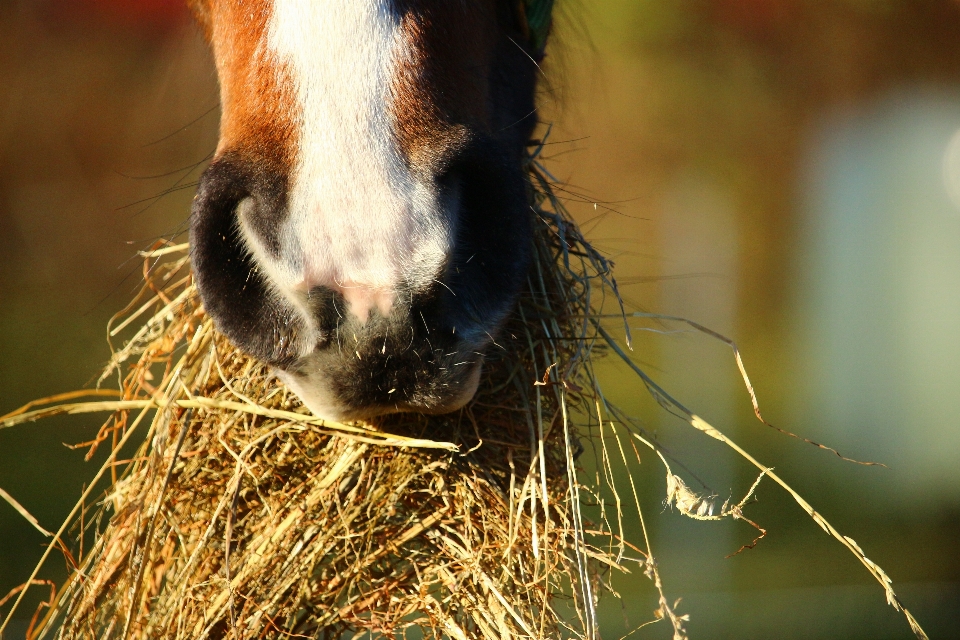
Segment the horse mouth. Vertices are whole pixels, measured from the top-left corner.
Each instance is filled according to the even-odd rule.
[[[363,420],[394,413],[414,412],[430,415],[438,415],[456,411],[470,402],[477,392],[483,369],[483,359],[476,357],[452,372],[441,371],[439,375],[422,379],[413,384],[389,381],[394,377],[390,369],[383,369],[380,379],[370,376],[370,368],[348,369],[331,365],[323,358],[306,358],[290,369],[277,370],[278,377],[290,388],[317,417],[343,422]]]

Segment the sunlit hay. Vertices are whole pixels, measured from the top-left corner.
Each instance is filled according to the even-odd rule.
[[[110,336],[129,335],[103,375],[119,376],[122,395],[114,414],[91,445],[118,448],[137,426],[148,424],[145,439],[101,502],[105,523],[38,633],[63,638],[169,638],[342,637],[345,632],[392,636],[414,627],[433,638],[597,637],[594,606],[602,573],[622,568],[622,559],[596,545],[610,534],[603,525],[587,527],[580,514],[576,462],[580,444],[568,411],[593,402],[593,384],[583,373],[592,308],[590,284],[608,277],[608,264],[588,246],[568,218],[544,205],[541,193],[536,198],[535,264],[517,311],[492,346],[477,396],[464,410],[443,416],[400,414],[366,425],[344,425],[314,419],[268,369],[240,352],[212,328],[193,286],[186,246],[167,247],[145,254],[145,287],[137,300],[111,323]]]
[[[603,322],[610,316],[629,335],[624,315],[685,323],[731,345],[758,418],[764,421],[735,344],[689,320],[651,314],[624,314],[608,262],[587,243],[554,194],[534,148],[528,165],[536,224],[534,264],[519,306],[489,354],[477,396],[464,410],[445,416],[396,415],[366,425],[333,423],[312,417],[266,368],[236,350],[212,328],[193,286],[186,245],[166,246],[144,254],[144,287],[134,302],[111,322],[110,337],[126,336],[103,377],[119,379],[118,390],[61,394],[0,417],[0,429],[59,413],[114,412],[87,449],[108,446],[109,454],[58,531],[51,535],[10,495],[0,494],[42,533],[54,538],[31,577],[0,601],[15,601],[0,625],[5,630],[30,586],[42,585],[38,571],[56,548],[75,569],[57,595],[35,612],[29,638],[142,639],[408,637],[468,639],[538,638],[599,638],[595,606],[601,591],[614,594],[615,574],[638,569],[652,581],[659,603],[649,622],[670,624],[674,640],[684,640],[686,618],[668,598],[650,544],[632,470],[639,464],[638,444],[656,452],[666,470],[666,505],[696,520],[740,519],[761,533],[743,549],[754,546],[766,531],[746,517],[743,510],[764,476],[779,484],[823,529],[851,551],[884,588],[889,604],[903,611],[917,638],[927,637],[894,593],[890,578],[774,472],[669,395],[629,358]],[[591,357],[601,347],[619,356],[663,407],[705,435],[724,443],[760,471],[742,500],[717,506],[715,497],[697,494],[671,468],[667,456],[650,434],[606,401],[594,376]],[[597,453],[592,481],[585,477],[577,455],[588,446]],[[119,459],[125,444],[143,441],[129,460]],[[94,508],[89,502],[106,480],[110,488]],[[599,514],[591,524],[580,512],[590,502]],[[73,402],[83,395],[115,395],[116,399]],[[605,315],[605,301],[619,307],[619,314]],[[84,531],[91,531],[93,546],[83,547]]]

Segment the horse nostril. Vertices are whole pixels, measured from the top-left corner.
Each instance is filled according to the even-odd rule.
[[[345,304],[342,295],[327,286],[313,286],[306,293],[306,304],[310,320],[315,323],[318,335],[317,341],[318,349],[329,345],[332,336],[336,334],[338,326],[344,321]]]
[[[190,229],[191,257],[195,281],[206,311],[213,319],[216,327],[236,345],[251,355],[267,363],[281,367],[288,366],[299,357],[308,332],[298,311],[271,287],[254,261],[238,226],[238,209],[248,214],[260,197],[252,194],[270,193],[270,189],[263,189],[264,177],[253,177],[245,164],[230,156],[224,156],[211,164],[203,174],[191,212]]]

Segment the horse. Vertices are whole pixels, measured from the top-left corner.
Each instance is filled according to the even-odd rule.
[[[332,420],[358,420],[395,412],[447,413],[461,408],[475,395],[486,353],[518,299],[531,259],[533,214],[522,163],[537,120],[535,96],[553,0],[188,0],[213,53],[220,89],[220,136],[215,155],[200,179],[190,221],[191,262],[198,292],[217,329],[241,350],[269,366],[315,415]]]

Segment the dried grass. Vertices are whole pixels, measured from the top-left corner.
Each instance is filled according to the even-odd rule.
[[[638,535],[631,535],[617,478],[639,458],[636,442],[656,451],[667,469],[668,503],[684,514],[704,520],[744,519],[743,506],[764,476],[780,483],[825,530],[850,549],[883,585],[891,605],[902,609],[885,574],[768,468],[674,400],[630,360],[602,323],[604,302],[619,302],[608,262],[588,244],[553,195],[535,149],[529,165],[537,223],[535,265],[517,311],[492,350],[477,397],[463,410],[447,416],[396,415],[368,424],[340,424],[314,418],[263,366],[231,347],[206,318],[190,276],[186,245],[166,246],[144,254],[144,288],[112,324],[109,337],[126,336],[103,377],[117,376],[119,389],[86,395],[116,395],[117,399],[70,402],[82,396],[68,393],[0,417],[0,429],[58,413],[113,412],[88,449],[109,446],[110,454],[53,540],[37,569],[20,590],[0,629],[6,628],[29,587],[52,550],[61,549],[76,569],[29,631],[30,638],[138,639],[412,637],[467,639],[599,637],[595,610],[600,591],[612,591],[609,574],[639,569],[651,579],[660,603],[651,622],[671,624],[675,640],[686,639],[685,618],[670,605],[650,546],[634,480],[627,473],[632,501],[640,520]],[[592,371],[591,355],[602,348],[623,357],[663,406],[744,455],[761,473],[742,502],[717,508],[711,499],[694,493],[671,469],[655,441],[606,402]],[[590,483],[576,466],[582,439],[590,438],[600,452],[596,483]],[[73,558],[64,542],[69,528],[77,541],[90,529],[95,544]],[[109,490],[95,509],[87,506],[99,482],[109,474]],[[587,523],[580,510],[588,500],[599,505],[599,521]],[[126,443],[142,442],[130,461],[117,460]],[[926,637],[908,612],[904,611],[918,637]],[[20,512],[46,533],[21,505]]]

